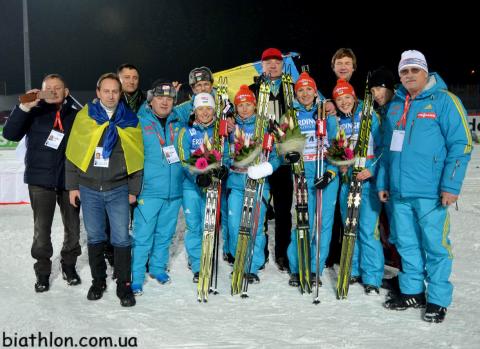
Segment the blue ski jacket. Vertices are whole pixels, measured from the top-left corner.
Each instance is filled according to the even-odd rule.
[[[184,125],[179,119],[177,114],[173,111],[167,118],[166,124],[164,129],[148,104],[144,104],[138,114],[142,130],[142,134],[144,145],[144,169],[143,186],[141,194],[142,197],[152,197],[164,199],[173,199],[182,197],[183,190],[182,185],[184,176],[182,167],[180,162],[169,164],[164,153],[166,147],[173,146],[178,156],[178,149],[177,142],[180,130]]]
[[[247,177],[246,167],[243,171],[232,166],[229,174],[227,184],[227,188],[234,188],[244,190]],[[244,131],[246,136],[251,138],[252,140],[255,129],[255,124],[256,116],[255,114],[250,117],[244,120],[237,115],[235,117],[236,124],[240,129]],[[268,161],[272,166],[274,172],[280,165],[281,161],[276,152],[275,145],[270,153]],[[230,143],[233,144],[234,142],[234,131],[230,135]],[[268,179],[265,185],[268,189]]]
[[[405,129],[399,122],[404,112],[405,102],[408,92],[402,85],[397,91],[389,107],[385,124],[385,131],[384,144],[385,150],[377,180],[378,190],[389,190],[391,195],[396,195],[407,198],[415,197],[428,198],[438,198],[443,191],[458,195],[460,191],[472,150],[472,140],[466,117],[466,112],[459,98],[448,91],[446,85],[437,73],[431,73],[425,88],[415,99],[411,100],[406,116]],[[390,150],[393,134],[405,131],[401,151],[394,151]]]

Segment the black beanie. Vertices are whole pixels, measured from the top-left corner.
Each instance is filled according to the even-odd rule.
[[[373,87],[384,87],[393,91],[394,89],[394,77],[392,72],[383,67],[379,68],[373,72],[369,80],[369,90]]]

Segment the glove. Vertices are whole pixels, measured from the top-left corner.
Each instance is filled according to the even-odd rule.
[[[209,186],[212,182],[212,179],[210,175],[205,173],[206,174],[201,174],[197,175],[196,180],[196,184],[201,188],[205,188]]]
[[[288,164],[292,164],[297,163],[300,159],[300,153],[295,151],[291,151],[285,154],[285,159]]]
[[[250,178],[255,180],[266,177],[272,174],[273,173],[273,169],[272,165],[268,162],[265,162],[260,164],[248,167],[248,175]]]
[[[333,181],[336,176],[336,174],[335,172],[331,170],[327,170],[324,174],[324,175],[319,178],[316,178],[314,182],[314,186],[318,189],[322,190],[326,188],[329,183]]]
[[[222,181],[225,180],[228,174],[228,170],[226,166],[224,165],[223,165],[218,168],[213,170],[212,172],[213,176],[217,178]]]

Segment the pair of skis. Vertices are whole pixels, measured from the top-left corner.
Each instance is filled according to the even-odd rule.
[[[359,222],[359,218],[362,190],[362,181],[357,180],[357,175],[365,168],[372,122],[373,106],[373,98],[368,87],[368,76],[367,78],[364,102],[362,110],[362,115],[357,143],[355,147],[355,161],[349,185],[349,191],[347,201],[347,212],[341,250],[340,265],[337,282],[337,299],[346,299],[348,294],[349,287],[352,268],[352,260]],[[352,125],[352,130],[354,129],[354,125]]]
[[[310,235],[308,209],[308,189],[305,175],[303,157],[301,157],[298,161],[292,164],[294,190],[294,194],[296,199],[295,209],[296,213],[296,235],[300,289],[301,293],[311,293],[310,247]],[[286,115],[293,120],[294,127],[298,127],[298,121],[297,114],[293,106],[294,97],[293,84],[293,80],[291,74],[285,73],[282,76],[282,84],[286,109]]]
[[[219,237],[221,209],[221,197],[222,181],[213,176],[212,182],[207,189],[206,194],[206,201],[204,215],[204,223],[200,264],[199,279],[197,287],[197,298],[199,302],[207,302],[209,292],[217,294],[218,266]],[[231,105],[228,99],[228,83],[227,78],[220,77],[219,80],[215,102],[215,108],[216,118],[214,126],[213,139],[213,148],[217,150],[222,156],[218,164],[222,166],[225,139],[228,135],[227,124],[227,113],[231,110]]]
[[[260,213],[262,202],[265,179],[263,178],[256,180],[247,177],[243,201],[239,232],[232,275],[231,286],[231,295],[241,294],[243,298],[248,297],[248,277],[245,276],[250,272],[253,259],[255,242],[259,223]],[[258,106],[253,140],[258,143],[262,142],[262,152],[253,163],[258,164],[268,160],[273,147],[273,137],[271,131],[264,133],[268,125],[271,130],[271,123],[268,116],[268,105],[271,88],[271,82],[267,77],[263,76],[260,84]]]

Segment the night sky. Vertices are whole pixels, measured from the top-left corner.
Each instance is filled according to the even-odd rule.
[[[216,71],[259,60],[263,49],[275,46],[285,53],[291,51],[299,52],[302,56],[297,65],[309,64],[311,72],[324,94],[328,97],[336,81],[330,67],[330,59],[338,47],[351,47],[356,54],[359,66],[352,81],[355,86],[363,87],[367,71],[383,65],[396,72],[401,52],[407,49],[418,49],[425,54],[430,70],[438,72],[448,84],[479,83],[480,59],[478,55],[478,39],[473,38],[480,31],[473,25],[477,22],[471,11],[451,7],[439,10],[445,13],[445,19],[413,3],[391,4],[399,9],[388,14],[372,11],[375,5],[353,7],[341,2],[316,2],[324,7],[319,12],[306,2],[294,1],[241,1],[123,0],[114,1],[86,0],[28,0],[29,15],[32,85],[38,87],[45,74],[55,72],[64,75],[72,90],[93,90],[98,76],[106,71],[114,71],[120,63],[129,62],[139,66],[142,88],[146,89],[159,77],[186,82],[190,69],[205,65]],[[6,81],[8,95],[24,91],[22,21],[22,0],[0,0],[0,83]],[[387,43],[383,38],[386,34],[391,38]],[[362,11],[370,12],[361,16]]]

